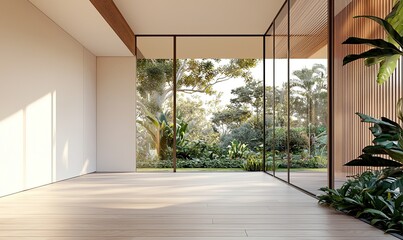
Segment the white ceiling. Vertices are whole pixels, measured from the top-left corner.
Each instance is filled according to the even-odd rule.
[[[262,34],[265,32],[283,4],[285,0],[113,0],[130,26],[135,34]]]
[[[68,33],[96,56],[132,56],[132,54],[116,34],[91,3],[89,0],[28,0],[34,5]]]

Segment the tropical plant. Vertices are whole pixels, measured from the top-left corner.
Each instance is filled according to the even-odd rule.
[[[373,125],[370,129],[374,137],[373,141],[374,145],[366,146],[363,150],[363,154],[357,159],[351,161],[344,165],[349,166],[401,166],[403,162],[403,130],[401,126],[395,122],[387,118],[383,117],[380,119],[376,119],[371,117],[364,114],[356,113],[361,119],[362,122],[372,123]],[[379,155],[385,154],[389,156],[392,160],[386,159],[375,155]]]
[[[247,159],[243,165],[243,169],[247,171],[262,171],[263,169],[262,157],[261,154],[250,154]]]
[[[403,33],[403,1],[397,0],[391,12],[384,19],[374,16],[357,16],[354,18],[367,18],[374,21],[383,27],[387,34],[386,39],[369,39],[353,37],[348,38],[343,44],[364,44],[373,46],[373,48],[360,54],[355,54],[347,55],[343,60],[343,65],[347,64],[353,61],[365,58],[365,66],[371,66],[376,64],[380,64],[380,66],[377,77],[377,82],[381,84],[388,80],[394,71],[396,67],[398,59],[403,55],[403,51],[401,49],[403,46],[403,37],[401,36]]]
[[[230,159],[237,159],[245,157],[247,152],[248,152],[248,148],[247,145],[241,142],[236,141],[238,140],[233,140],[228,147],[228,155]]]
[[[148,133],[152,140],[158,159],[166,159],[167,154],[168,142],[168,135],[172,132],[169,128],[169,124],[165,113],[160,113],[156,115],[158,116],[153,116],[150,112],[146,111],[144,112],[146,113],[145,117],[137,120],[137,123],[144,127]]]
[[[326,193],[319,196],[319,203],[329,205],[339,210],[358,217],[370,220],[371,224],[382,227],[389,232],[396,232],[403,233],[403,194],[403,170],[400,168],[388,168],[378,171],[367,171],[349,180],[339,189],[331,189],[327,187],[319,189]]]
[[[384,19],[374,16],[357,16],[354,18],[367,18],[373,20],[384,28],[387,34],[386,39],[368,39],[352,37],[348,38],[343,44],[365,44],[375,47],[360,54],[355,54],[347,55],[343,60],[343,65],[347,64],[356,60],[365,58],[365,66],[371,66],[379,63],[380,66],[377,77],[377,83],[382,84],[388,80],[395,70],[398,60],[403,54],[402,47],[403,49],[403,1],[397,0],[391,12]],[[375,138],[373,141],[374,145],[365,147],[362,155],[346,164],[348,166],[401,166],[403,162],[403,132],[401,126],[395,122],[389,119],[384,117],[379,120],[361,113],[355,113],[361,117],[362,122],[367,122],[375,124],[370,129]],[[401,98],[396,105],[398,117],[403,121],[403,98]],[[394,161],[377,156],[373,155],[385,154],[396,161]]]

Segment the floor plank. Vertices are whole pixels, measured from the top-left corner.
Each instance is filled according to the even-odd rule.
[[[232,240],[295,239],[299,240],[308,239],[350,239],[354,240],[365,239],[396,239],[391,236],[358,220],[317,204],[317,200],[264,173],[219,173],[130,173],[114,174],[100,173],[87,175],[12,195],[0,199],[0,239],[46,239],[67,240],[74,239],[87,240],[100,239],[123,240],[129,239],[146,240],[215,240]]]

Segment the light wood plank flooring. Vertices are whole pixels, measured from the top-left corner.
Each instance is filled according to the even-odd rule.
[[[0,239],[68,240],[72,239],[89,240],[98,240],[102,239],[117,240],[135,239],[140,240],[263,240],[324,240],[328,239],[353,240],[397,239],[360,221],[324,207],[318,206],[317,200],[264,173],[152,173],[92,174],[49,185],[9,196],[0,198]]]

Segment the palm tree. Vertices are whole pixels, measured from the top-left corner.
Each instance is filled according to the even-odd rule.
[[[302,115],[306,115],[306,127],[308,134],[311,140],[312,135],[311,133],[311,129],[317,129],[318,123],[318,119],[317,115],[320,107],[324,107],[322,102],[326,102],[327,90],[327,80],[326,67],[321,64],[314,64],[312,68],[303,68],[303,69],[294,71],[293,74],[294,78],[290,79],[290,85],[291,93],[294,98],[301,98],[304,106],[306,106],[301,109],[305,109],[305,113],[300,114]],[[311,141],[309,141],[309,155],[311,152]]]

